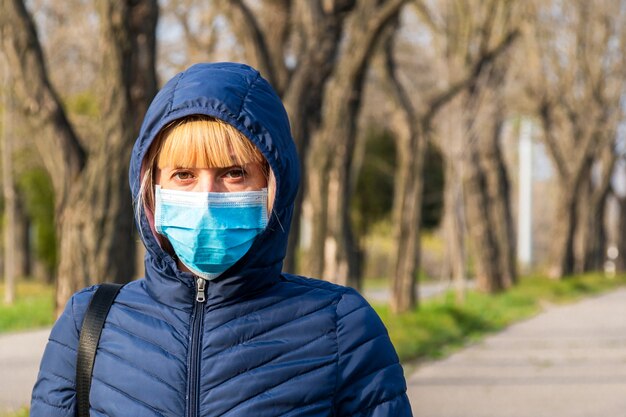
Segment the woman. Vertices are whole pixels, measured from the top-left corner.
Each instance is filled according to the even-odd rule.
[[[212,416],[343,416],[402,417],[411,415],[402,369],[384,328],[377,315],[355,291],[322,281],[281,273],[295,196],[299,179],[298,163],[286,113],[278,97],[256,70],[238,63],[198,64],[172,78],[156,96],[147,113],[131,157],[130,182],[136,205],[138,226],[146,249],[146,277],[123,286],[109,313],[102,334],[94,367],[90,398],[91,416]],[[74,294],[52,331],[33,393],[31,416],[75,416],[75,361],[81,323],[95,287]]]

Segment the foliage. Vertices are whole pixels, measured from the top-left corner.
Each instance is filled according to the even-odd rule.
[[[371,127],[367,131],[365,142],[365,150],[363,158],[363,164],[359,173],[355,192],[352,198],[352,218],[359,235],[364,236],[370,232],[371,225],[390,218],[393,204],[394,193],[396,158],[396,140],[390,131]],[[443,213],[444,163],[442,152],[433,144],[429,144],[426,152],[424,168],[424,185],[422,203],[422,227],[429,230],[438,226]]]
[[[367,131],[365,142],[365,150],[363,158],[363,164],[359,173],[355,191],[352,198],[352,216],[357,233],[362,236],[368,233],[371,225],[390,217],[393,202],[394,184],[394,170],[396,159],[395,139],[390,131],[371,128]]]
[[[22,281],[17,283],[16,294],[16,299],[14,304],[10,306],[0,303],[0,333],[5,332],[48,326],[54,322],[54,287],[49,285],[33,282],[26,282]],[[0,297],[4,295],[4,284],[0,284]]]
[[[439,148],[431,142],[429,142],[426,150],[423,175],[424,181],[422,196],[422,228],[426,230],[432,230],[439,226],[443,213],[443,203],[444,199],[443,194],[445,182],[444,177],[444,159],[443,154]]]
[[[451,291],[439,298],[424,301],[418,310],[396,316],[392,315],[387,305],[374,306],[384,322],[400,358],[404,362],[417,359],[437,358],[466,343],[477,339],[487,334],[500,330],[509,325],[538,313],[545,304],[570,302],[586,296],[603,292],[626,284],[626,274],[612,279],[607,278],[600,274],[587,274],[558,281],[550,280],[543,277],[530,277],[522,279],[518,285],[506,292],[491,296],[472,291],[468,292],[464,305],[455,303],[454,293]]]
[[[39,259],[46,265],[46,269],[51,272],[55,269],[57,262],[57,253],[56,238],[54,216],[54,192],[50,178],[43,168],[38,167],[26,170],[19,176],[18,185],[20,193],[23,197],[26,210],[34,228],[34,246],[35,256]]]

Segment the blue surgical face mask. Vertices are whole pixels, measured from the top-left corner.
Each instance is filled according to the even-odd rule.
[[[212,192],[193,192],[161,189],[157,184],[155,188],[155,227],[157,232],[167,237],[180,261],[198,276],[209,280],[217,277],[233,265],[247,253],[256,237],[263,231],[267,224],[267,189],[255,191],[216,193]]]

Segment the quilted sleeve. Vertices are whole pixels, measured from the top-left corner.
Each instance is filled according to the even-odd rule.
[[[355,290],[348,290],[343,296],[337,307],[338,378],[335,402],[336,417],[411,417],[412,413],[406,393],[406,384],[401,365],[382,322],[370,305]]]
[[[53,327],[41,361],[39,373],[32,393],[30,417],[75,417],[75,369],[76,355],[79,337],[79,327],[85,311],[91,297],[91,288],[74,295],[68,302],[63,313],[58,319]]]

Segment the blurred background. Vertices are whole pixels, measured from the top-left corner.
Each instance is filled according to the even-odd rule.
[[[27,370],[13,355],[25,351],[6,336],[3,361],[25,371],[19,398],[9,390],[17,371],[0,379],[1,389],[17,408],[27,403],[48,328],[74,291],[102,281],[128,282],[143,275],[143,248],[134,225],[128,178],[130,153],[148,104],[162,83],[191,64],[203,61],[239,61],[256,66],[284,100],[301,160],[302,177],[284,270],[352,286],[363,292],[384,320],[408,375],[411,360],[439,357],[454,347],[541,311],[545,306],[626,284],[626,101],[626,1],[616,0],[137,0],[0,0],[0,157],[2,189],[0,233],[0,334],[43,327]]]
[[[125,282],[142,276],[143,252],[134,225],[127,175],[130,152],[148,104],[162,83],[195,61],[237,61],[253,64],[281,95],[289,114],[302,165],[302,184],[294,217],[285,271],[322,278],[360,289],[380,288],[392,314],[414,311],[420,303],[420,285],[435,282],[454,288],[457,302],[462,302],[468,289],[489,294],[504,293],[528,276],[557,279],[590,272],[609,278],[626,269],[626,208],[624,110],[626,71],[626,2],[617,0],[308,0],[168,0],[102,1],[2,0],[0,14],[1,131],[3,240],[0,255],[5,304],[15,303],[18,284],[44,284],[55,295],[46,308],[60,310],[74,290],[103,281]]]

